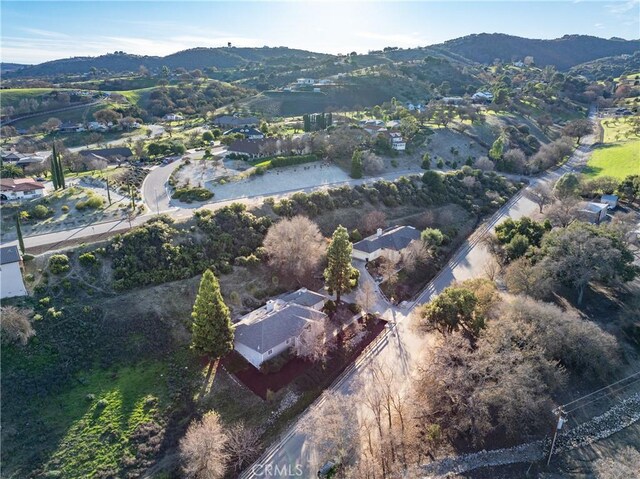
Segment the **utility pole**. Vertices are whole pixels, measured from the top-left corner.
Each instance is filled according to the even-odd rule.
[[[157,190],[155,187],[154,190],[155,197],[156,203],[156,207],[157,213],[159,216],[159,204]]]
[[[547,462],[547,466],[549,466],[555,445],[555,444],[557,437],[558,432],[561,430],[565,421],[565,417],[563,416],[563,412],[560,408],[557,412],[558,416],[558,420],[551,446]]]

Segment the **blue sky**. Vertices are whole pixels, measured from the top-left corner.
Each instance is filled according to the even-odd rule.
[[[285,46],[329,53],[363,52],[388,46],[411,47],[429,45],[472,33],[498,32],[534,38],[556,38],[565,34],[588,34],[607,38],[615,36],[629,39],[640,37],[640,0],[472,1],[313,1],[197,1],[191,2],[159,1],[7,1],[1,0],[1,55],[4,62],[34,63],[71,56],[98,55],[119,50],[134,54],[165,55],[188,48],[221,46],[230,41],[237,46]]]

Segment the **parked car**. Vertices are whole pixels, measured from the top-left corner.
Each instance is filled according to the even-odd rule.
[[[38,182],[44,182],[47,180],[43,177],[37,177],[35,180]]]
[[[338,465],[333,460],[329,460],[317,471],[317,477],[320,479],[328,479],[334,476],[337,470]]]

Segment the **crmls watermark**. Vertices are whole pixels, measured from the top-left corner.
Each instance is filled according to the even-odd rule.
[[[278,478],[293,477],[302,477],[303,473],[302,465],[280,465],[266,464],[264,465],[254,465],[252,468],[252,474],[258,477]]]

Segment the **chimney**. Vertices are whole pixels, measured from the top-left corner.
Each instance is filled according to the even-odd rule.
[[[272,300],[268,300],[266,304],[266,312],[269,313],[273,311],[274,310],[275,302]]]
[[[300,291],[301,293],[305,293],[307,292],[307,288],[306,287],[302,287],[301,289],[300,287]]]
[[[377,237],[380,237],[382,234],[382,230],[383,232],[382,228],[378,228],[377,231]]]

